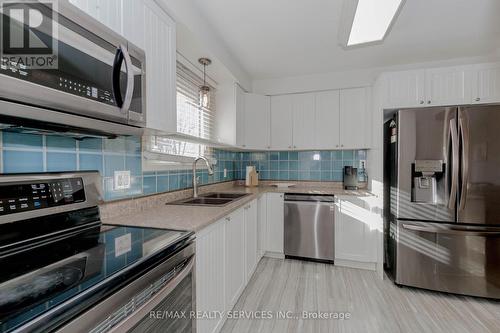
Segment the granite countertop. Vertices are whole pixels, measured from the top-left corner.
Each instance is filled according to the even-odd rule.
[[[156,201],[155,205],[149,205],[143,209],[137,209],[140,211],[130,212],[114,216],[100,216],[104,224],[146,227],[168,229],[187,230],[197,232],[209,225],[223,218],[229,214],[261,196],[262,194],[271,192],[278,193],[296,193],[346,195],[361,196],[372,196],[367,190],[347,191],[337,187],[301,185],[289,188],[279,188],[265,184],[257,187],[249,188],[242,186],[232,184],[216,191],[231,193],[242,192],[250,194],[225,206],[215,206],[217,207],[179,205],[165,204],[182,198],[177,197],[173,200],[166,199],[163,201],[156,199],[150,199]],[[204,191],[204,193],[213,191]]]

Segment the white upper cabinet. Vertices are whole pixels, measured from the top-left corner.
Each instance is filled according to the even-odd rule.
[[[244,97],[245,102],[244,111],[244,128],[242,129],[244,133],[244,147],[250,149],[265,150],[270,148],[270,112],[271,102],[269,96],[247,93]]]
[[[144,48],[146,55],[146,98],[147,112],[146,116],[148,128],[164,132],[173,133],[177,132],[176,95],[176,28],[175,23],[172,18],[168,15],[152,0],[143,1],[145,5],[144,12]]]
[[[122,9],[124,21],[123,20],[122,31],[123,35],[131,42],[137,46],[143,49],[145,48],[145,22],[144,24],[145,16],[145,8],[144,1],[132,0],[122,0]]]
[[[381,75],[381,83],[384,85],[382,99],[383,108],[390,109],[412,107],[419,107],[492,103],[500,103],[500,63],[488,63],[484,64],[469,65],[386,73]]]
[[[355,88],[351,89],[344,89],[340,90],[340,113],[338,133],[340,133],[340,149],[350,149],[369,148],[370,129],[371,127],[370,121],[371,119],[369,110],[370,92],[370,88]]]
[[[81,10],[107,26],[116,32],[122,35],[122,0],[70,0],[69,2],[76,6]]]
[[[145,51],[146,59],[146,127],[162,133],[173,133],[177,132],[176,97],[176,26],[174,20],[153,0],[69,0],[72,4],[123,36]]]
[[[425,98],[425,93],[424,89],[425,85],[425,70],[413,70],[411,71],[406,71],[391,73],[385,76],[386,85],[387,85],[386,93],[384,97],[384,105],[389,108],[394,107],[394,108],[403,107],[413,107],[420,106],[426,103]]]
[[[338,132],[340,117],[340,101],[339,99],[340,93],[337,89],[332,91],[328,91],[316,93],[315,100],[315,108],[316,112],[314,132],[315,136],[315,149],[332,149],[339,148],[340,144],[339,130]]]
[[[245,134],[246,136],[245,127],[245,93],[241,87],[237,84],[235,84],[234,99],[234,105],[236,112],[236,146],[246,147],[245,140]]]
[[[293,131],[292,129],[293,137],[293,149],[314,149],[315,137],[314,133],[315,131],[315,93],[305,93],[303,94],[298,94],[292,95]]]
[[[425,73],[426,101],[426,105],[434,106],[437,105],[443,105],[464,104],[470,102],[470,90],[466,89],[467,75],[467,67],[448,67],[446,68],[427,69]]]
[[[500,102],[500,66],[499,62],[494,64],[483,64],[474,66],[472,73],[472,103],[496,103]]]
[[[271,124],[270,128],[271,132],[271,148],[275,150],[285,150],[292,149],[293,143],[293,123],[292,100],[292,95],[283,95],[279,96],[271,96]]]

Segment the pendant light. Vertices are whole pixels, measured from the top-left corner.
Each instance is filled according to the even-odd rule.
[[[210,88],[206,83],[206,66],[211,64],[211,60],[207,58],[199,58],[199,63],[203,65],[203,85],[200,87],[199,92],[199,103],[201,107],[207,108],[210,104]]]

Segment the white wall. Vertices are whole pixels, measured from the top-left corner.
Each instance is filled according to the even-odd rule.
[[[162,6],[173,16],[176,21],[189,29],[197,38],[202,44],[202,48],[211,52],[232,74],[236,79],[237,82],[247,90],[251,90],[251,79],[235,57],[230,53],[229,49],[204,17],[192,0],[155,0]]]

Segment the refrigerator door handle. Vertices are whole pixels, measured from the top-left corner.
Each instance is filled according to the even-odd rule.
[[[459,156],[458,133],[457,126],[454,118],[450,122],[450,135],[451,139],[452,159],[452,168],[451,173],[452,175],[450,193],[449,192],[448,209],[454,209],[456,204],[458,188],[459,168]]]
[[[412,231],[432,233],[441,234],[455,235],[468,236],[500,236],[500,228],[470,228],[450,227],[444,228],[423,226],[411,224],[402,224],[403,229]]]
[[[462,142],[462,152],[461,150],[462,164],[461,187],[459,201],[459,210],[464,211],[467,198],[467,193],[469,177],[469,151],[470,147],[469,132],[467,120],[464,113],[459,108],[459,129]]]

